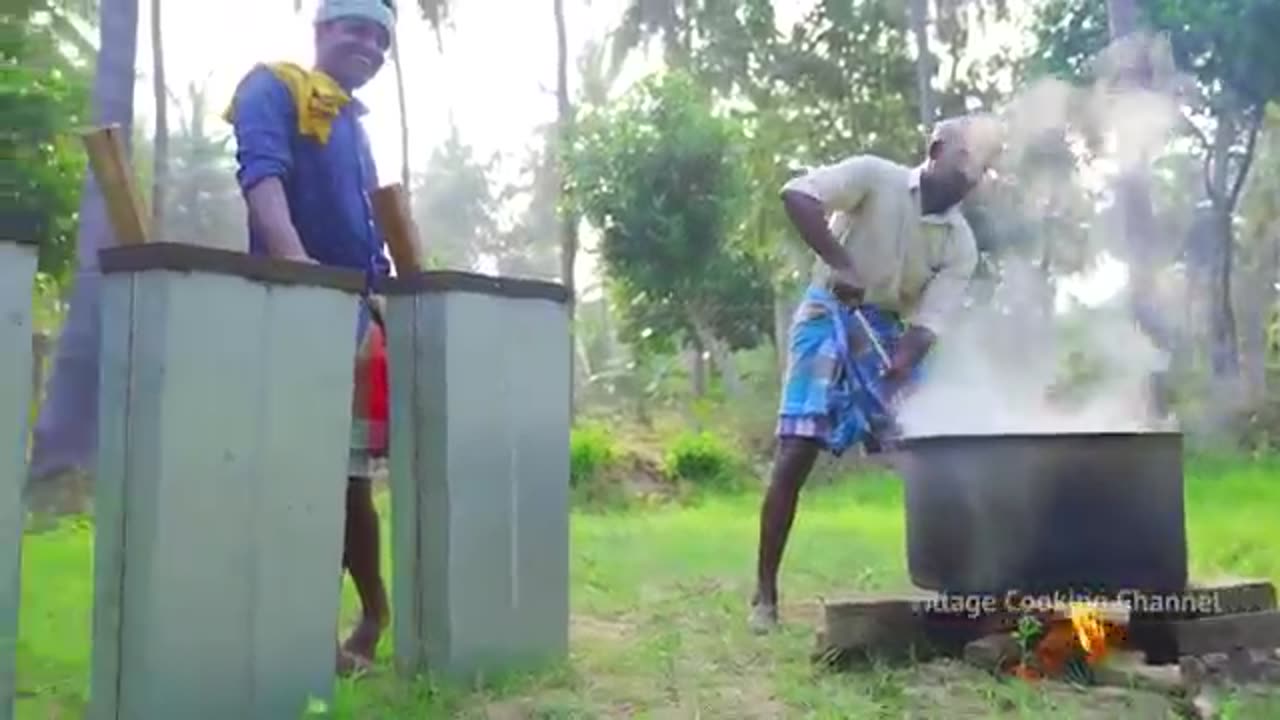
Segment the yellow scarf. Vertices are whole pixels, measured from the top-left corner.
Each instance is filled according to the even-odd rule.
[[[314,137],[323,145],[330,137],[332,122],[344,106],[352,100],[351,96],[339,86],[333,78],[319,70],[308,70],[294,63],[278,62],[265,65],[269,70],[288,87],[295,101],[298,121],[298,131],[301,135]],[[234,103],[224,113],[223,117],[228,123],[233,121]]]

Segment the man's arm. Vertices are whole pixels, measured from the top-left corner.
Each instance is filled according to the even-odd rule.
[[[376,246],[373,259],[374,270],[378,275],[387,276],[391,274],[391,262],[387,255],[388,245],[387,233],[377,212],[373,212],[371,218]],[[363,126],[357,126],[360,145],[361,161],[366,170],[366,191],[371,199],[380,187],[380,182],[376,161],[373,155],[370,140]],[[406,274],[409,269],[396,269],[399,274]],[[405,186],[404,191],[409,193],[409,188]]]
[[[288,202],[281,179],[276,176],[269,176],[256,183],[246,194],[250,224],[262,234],[269,255],[284,259],[307,262],[315,262],[307,255],[290,215]]]
[[[833,211],[851,212],[857,208],[871,191],[874,183],[875,159],[867,156],[854,156],[838,163],[817,168],[791,180],[783,186],[781,195],[785,210],[807,245],[836,272],[837,280],[849,281],[852,277],[853,264],[847,250],[841,246],[831,233],[826,216]]]
[[[852,263],[848,253],[835,239],[830,231],[826,217],[826,209],[821,201],[799,190],[784,188],[781,195],[785,211],[807,245],[812,249],[833,269],[839,271],[848,271],[852,269]]]
[[[289,205],[282,181],[292,169],[293,161],[290,146],[292,128],[296,122],[294,103],[288,88],[266,69],[259,67],[248,75],[237,90],[231,116],[237,143],[237,179],[245,196],[251,226],[262,235],[268,253],[274,257],[302,261],[310,261],[291,218]]]
[[[957,225],[956,233],[940,268],[926,287],[917,310],[899,344],[892,360],[888,375],[892,381],[902,382],[909,376],[910,370],[928,354],[947,322],[961,307],[969,283],[977,266],[978,255],[975,240],[967,224]]]

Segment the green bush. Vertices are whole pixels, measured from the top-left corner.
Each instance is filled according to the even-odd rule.
[[[712,433],[682,433],[672,441],[666,453],[666,472],[672,479],[699,489],[714,490],[729,490],[739,488],[746,473],[745,464],[734,449],[720,437]]]
[[[597,485],[603,482],[611,465],[617,461],[619,454],[616,442],[611,434],[601,426],[590,424],[574,427],[571,433],[570,446],[570,479],[571,487],[576,489]]]

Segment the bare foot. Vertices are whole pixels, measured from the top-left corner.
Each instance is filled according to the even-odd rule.
[[[374,618],[365,617],[360,622],[343,645],[343,652],[353,655],[367,663],[375,662],[376,650],[383,628],[383,623]]]

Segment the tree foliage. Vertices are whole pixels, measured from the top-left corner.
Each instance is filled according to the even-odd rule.
[[[1237,246],[1233,216],[1254,164],[1256,146],[1268,102],[1280,97],[1280,48],[1273,41],[1280,29],[1280,5],[1271,0],[1138,0],[1139,27],[1159,33],[1166,42],[1160,54],[1130,51],[1145,48],[1127,42],[1108,46],[1107,21],[1108,5],[1105,0],[1051,0],[1040,10],[1033,30],[1038,47],[1030,65],[1034,70],[1102,82],[1107,87],[1153,87],[1177,98],[1185,115],[1180,129],[1197,141],[1194,151],[1202,163],[1199,191],[1189,188],[1180,203],[1204,208],[1188,225],[1183,251],[1191,277],[1206,284],[1209,297],[1208,347],[1215,377],[1233,378],[1239,371],[1236,312],[1239,294],[1233,287]],[[1188,72],[1191,82],[1181,81],[1177,74]]]
[[[475,269],[482,255],[491,250],[497,233],[497,202],[490,180],[495,161],[477,158],[473,148],[464,141],[455,126],[444,144],[433,151],[424,174],[420,177],[412,195],[413,214],[432,262],[443,267],[471,270]]]
[[[247,230],[244,219],[245,208],[240,189],[235,177],[235,165],[231,144],[232,136],[229,130],[213,131],[208,125],[209,101],[205,85],[189,83],[184,98],[170,97],[178,112],[177,125],[169,140],[169,189],[164,195],[163,236],[175,241],[196,241],[234,247],[244,240]]]
[[[752,345],[771,328],[769,305],[761,306],[760,298],[770,299],[768,275],[762,264],[736,241],[745,185],[741,164],[741,130],[734,122],[714,112],[708,95],[685,73],[667,73],[644,81],[615,106],[599,109],[584,116],[575,145],[566,154],[571,200],[602,233],[602,258],[620,308],[623,340],[647,350],[670,350],[675,337],[705,343],[720,339],[737,348]]]
[[[1269,101],[1280,99],[1280,47],[1275,40],[1280,34],[1280,3],[1270,0],[1146,0],[1141,6],[1154,26],[1169,32],[1174,56],[1179,66],[1194,72],[1203,86],[1212,90],[1229,89],[1242,104],[1262,110]]]
[[[69,276],[74,264],[77,205],[86,162],[73,132],[84,123],[88,109],[90,74],[88,66],[67,56],[60,46],[58,32],[42,2],[30,3],[26,13],[9,18],[0,39],[0,113],[5,119],[4,130],[0,132],[0,155],[5,156],[0,211],[4,226],[17,237],[35,240],[40,244],[39,269],[61,283]]]

